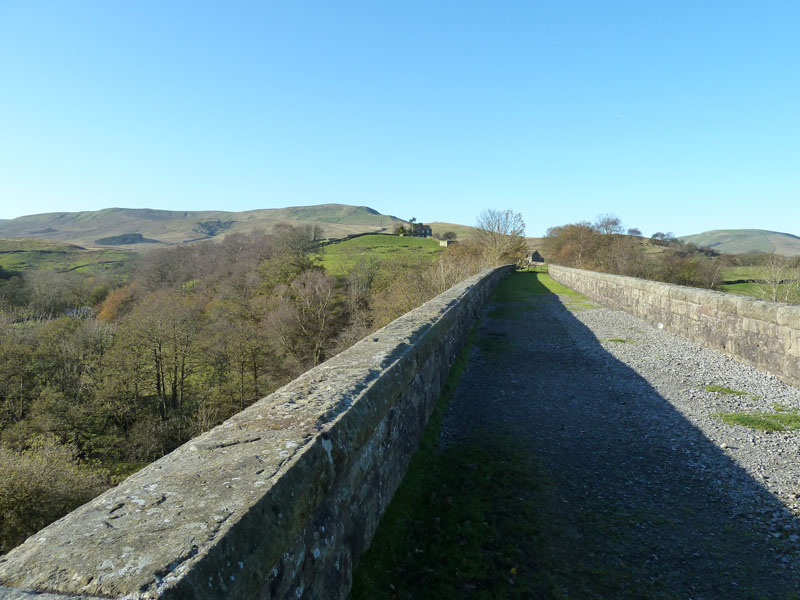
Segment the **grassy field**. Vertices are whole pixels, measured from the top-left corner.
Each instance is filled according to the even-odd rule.
[[[382,260],[407,256],[420,256],[432,259],[443,249],[439,244],[438,240],[402,236],[382,235],[367,235],[325,246],[319,252],[318,259],[327,271],[333,275],[344,275],[355,264],[364,258],[373,258],[377,260]]]
[[[763,277],[762,267],[756,266],[743,266],[741,267],[730,267],[723,270],[722,276],[724,281],[732,281],[752,279],[758,279]],[[761,298],[763,292],[767,290],[764,286],[754,282],[741,282],[741,283],[722,284],[718,289],[721,291],[754,297]],[[784,292],[786,291],[786,285],[781,284],[779,287],[779,297],[783,297]]]
[[[442,234],[449,231],[456,233],[457,239],[462,240],[469,239],[473,235],[475,228],[471,226],[462,225],[444,222],[430,222],[432,223],[425,223],[430,226],[434,234]]]
[[[86,271],[113,270],[124,266],[133,256],[130,251],[118,249],[86,249],[75,245],[41,239],[29,238],[25,239],[0,239],[0,267],[7,271],[26,272],[38,270],[71,271]]]
[[[762,290],[757,283],[740,283],[738,284],[722,285],[719,289],[721,291],[754,297],[764,299],[762,295]],[[778,286],[778,298],[785,298],[784,294],[787,292],[787,285],[782,284]],[[796,302],[796,296],[790,296],[788,299],[780,301],[791,302],[789,303]],[[768,296],[766,299],[770,299]]]
[[[722,270],[722,279],[725,281],[733,281],[747,279],[756,279],[760,276],[761,268],[757,266],[738,266],[736,267],[728,267]],[[718,288],[721,291],[756,297],[758,297],[758,289],[755,283],[737,283],[735,284],[728,284],[722,285]]]
[[[722,285],[718,288],[721,291],[743,295],[754,297],[759,297],[759,290],[756,283],[739,283],[737,284],[730,284]]]
[[[722,271],[722,277],[724,281],[751,280],[756,280],[764,277],[763,268],[759,266],[742,266],[738,267],[728,267]],[[753,282],[736,283],[724,284],[719,287],[720,291],[761,298],[763,293],[767,291],[766,287],[760,284]],[[786,285],[780,284],[778,293],[779,297],[783,297],[787,287]],[[789,294],[791,300],[792,294]]]
[[[762,267],[758,266],[737,266],[733,267],[727,267],[722,269],[722,278],[727,281],[730,281],[742,279],[757,279],[761,277],[762,271]]]

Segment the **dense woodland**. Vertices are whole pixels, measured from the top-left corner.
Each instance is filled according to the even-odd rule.
[[[509,212],[486,211],[486,226],[496,228],[431,256],[399,252],[390,255],[354,254],[343,273],[333,276],[323,268],[315,243],[319,233],[315,227],[277,226],[271,233],[230,234],[220,241],[177,246],[142,254],[126,273],[33,271],[26,273],[0,273],[0,473],[0,552],[8,550],[32,533],[144,465],[213,426],[375,330],[483,268],[520,257],[524,250],[522,218]]]
[[[800,302],[800,257],[788,258],[772,253],[755,252],[735,255],[718,253],[713,250],[682,242],[669,233],[657,233],[646,239],[637,228],[625,229],[618,217],[603,214],[593,223],[586,221],[550,228],[545,239],[545,252],[549,261],[562,265],[710,289],[720,289],[733,272],[747,273],[747,293],[770,301]]]

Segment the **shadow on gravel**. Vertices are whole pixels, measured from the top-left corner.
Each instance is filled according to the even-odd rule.
[[[422,474],[412,467],[408,478],[415,478],[415,492],[391,503],[405,516],[389,535],[377,536],[371,555],[393,557],[383,563],[381,579],[370,579],[369,598],[669,598],[681,599],[798,598],[796,521],[780,502],[721,451],[636,372],[612,356],[570,310],[590,310],[589,301],[538,273],[517,273],[499,286],[483,319],[474,348],[449,405],[441,428],[445,452],[423,452],[427,466]],[[480,577],[464,564],[483,564]],[[480,538],[473,525],[479,521],[484,531]]]
[[[777,499],[720,450],[636,372],[609,354],[585,325],[566,307],[571,303],[587,306],[575,293],[558,298],[566,290],[545,275],[518,272],[500,286],[488,315],[505,307],[506,311],[484,319],[478,340],[502,339],[501,352],[473,356],[449,411],[457,430],[466,431],[496,427],[509,428],[529,440],[541,484],[533,491],[541,534],[531,549],[531,570],[550,571],[543,597],[600,598],[798,598],[796,520]],[[507,313],[510,305],[525,310],[525,320]]]

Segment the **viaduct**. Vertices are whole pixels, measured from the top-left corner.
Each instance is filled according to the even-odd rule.
[[[450,369],[492,290],[514,267],[506,266],[481,272],[407,314],[206,433],[199,436],[36,534],[0,560],[0,598],[50,600],[116,598],[212,599],[345,598],[350,587],[354,566],[371,541],[379,520],[404,475]],[[760,301],[738,296],[551,265],[550,274],[557,281],[605,305],[625,310],[636,316],[770,372],[792,385],[800,386],[800,307]]]

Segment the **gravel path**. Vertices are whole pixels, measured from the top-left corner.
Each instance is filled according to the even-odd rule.
[[[467,434],[496,430],[515,436],[532,451],[543,485],[537,496],[545,539],[541,546],[556,589],[566,598],[793,598],[800,587],[800,457],[798,449],[799,434],[762,432],[725,424],[712,413],[773,409],[773,404],[800,410],[800,390],[713,351],[655,328],[625,313],[550,294],[511,307],[489,304],[474,351],[449,405],[442,430],[442,444],[454,443]],[[720,385],[746,393],[738,396],[706,392],[705,385]],[[532,557],[529,569],[543,568],[539,558]]]

